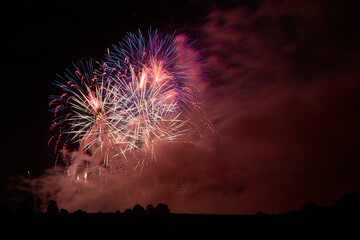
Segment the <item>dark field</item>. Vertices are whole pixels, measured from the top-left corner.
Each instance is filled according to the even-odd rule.
[[[108,235],[115,236],[119,239],[143,239],[147,238],[176,239],[202,239],[216,237],[215,239],[240,239],[244,236],[253,238],[266,236],[279,237],[287,237],[291,239],[298,237],[312,237],[316,236],[323,237],[327,236],[352,237],[358,236],[359,232],[359,214],[335,215],[319,215],[315,216],[311,215],[307,216],[294,214],[276,215],[205,215],[201,214],[193,215],[188,214],[144,215],[130,215],[111,213],[112,214],[102,213],[90,214],[85,213],[81,214],[73,214],[50,216],[46,214],[22,215],[2,215],[2,225],[3,231],[16,235],[23,235],[29,237],[50,235],[48,237],[61,236],[72,236],[73,234],[85,236],[91,236],[94,234]]]

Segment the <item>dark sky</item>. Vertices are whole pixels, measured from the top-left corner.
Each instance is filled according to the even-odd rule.
[[[121,40],[126,32],[135,32],[139,28],[145,30],[151,26],[165,33],[184,33],[197,40],[194,45],[203,55],[208,87],[203,99],[209,117],[221,137],[209,140],[209,150],[205,153],[197,149],[183,153],[188,161],[192,160],[202,164],[198,169],[201,181],[197,185],[189,179],[188,196],[181,202],[172,200],[175,209],[188,212],[249,213],[261,210],[272,212],[293,209],[309,201],[313,201],[326,205],[350,191],[360,192],[360,147],[360,102],[359,98],[360,82],[360,4],[356,1],[309,0],[301,1],[280,0],[258,1],[194,1],[75,1],[17,2],[10,10],[13,16],[5,24],[7,33],[4,37],[10,42],[2,48],[9,53],[3,74],[3,112],[1,186],[2,201],[7,198],[6,189],[12,178],[30,171],[32,175],[38,176],[55,164],[53,150],[47,146],[50,134],[51,115],[48,111],[48,96],[58,91],[52,84],[57,74],[61,73],[74,62],[87,58],[101,59],[107,48]],[[226,201],[226,206],[219,204]]]

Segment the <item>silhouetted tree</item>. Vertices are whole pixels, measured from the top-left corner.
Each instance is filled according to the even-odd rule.
[[[168,205],[161,203],[159,203],[156,207],[155,209],[156,213],[161,214],[168,214],[170,212],[170,208],[169,210]]]
[[[139,204],[137,204],[133,207],[132,212],[135,214],[144,214],[146,213],[144,207]]]
[[[59,213],[61,215],[67,215],[70,213],[65,209],[61,209]]]
[[[336,213],[344,213],[348,214],[355,213],[360,213],[360,196],[355,192],[350,192],[352,193],[347,193],[343,195],[343,196],[340,200],[336,200],[333,207]]]
[[[295,216],[299,215],[299,211],[295,210],[292,210],[286,213],[288,214],[286,215]]]
[[[268,214],[262,211],[259,211],[255,214],[258,216],[263,216],[268,215]]]
[[[152,204],[148,204],[146,207],[146,212],[150,214],[151,214],[155,213],[155,208]]]
[[[46,213],[50,215],[54,215],[58,214],[59,210],[57,203],[55,200],[50,200],[48,203],[47,209]]]
[[[130,209],[126,209],[124,212],[125,216],[126,215],[132,214],[132,210]]]
[[[75,211],[74,214],[77,215],[82,215],[87,214],[87,212],[83,210],[79,209]]]
[[[321,206],[319,206],[315,203],[314,202],[310,202],[310,203],[305,204],[300,208],[300,212],[303,214],[310,215],[320,215],[325,213],[326,212],[326,208]]]
[[[305,214],[313,212],[315,208],[316,209],[317,208],[317,204],[314,202],[309,202],[311,203],[307,203],[300,207],[301,214],[302,213],[304,213]]]

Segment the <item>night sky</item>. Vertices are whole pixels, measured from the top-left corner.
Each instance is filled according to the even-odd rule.
[[[207,87],[202,99],[209,118],[218,134],[209,138],[205,149],[178,146],[171,157],[173,161],[179,163],[176,172],[185,173],[183,180],[187,194],[175,200],[165,195],[164,200],[176,212],[239,213],[254,213],[260,210],[273,213],[295,209],[308,202],[315,202],[327,206],[347,192],[360,192],[360,94],[360,3],[354,0],[338,1],[329,0],[209,1],[204,0],[182,1],[135,1],[53,1],[39,2],[19,1],[10,9],[12,18],[5,22],[4,37],[8,42],[2,49],[7,53],[5,67],[2,73],[2,110],[1,203],[8,201],[10,195],[8,190],[16,177],[30,173],[33,178],[41,176],[46,170],[54,166],[55,156],[53,149],[46,145],[51,135],[49,129],[53,116],[48,112],[49,96],[60,92],[53,84],[57,77],[74,63],[89,58],[101,60],[109,47],[122,39],[127,32],[146,31],[150,26],[164,33],[183,33],[196,40],[192,46],[200,52],[205,76],[203,80]],[[186,175],[187,168],[197,172],[197,179]],[[173,172],[159,172],[165,182]]]

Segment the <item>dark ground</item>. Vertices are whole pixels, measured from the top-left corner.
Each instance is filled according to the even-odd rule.
[[[160,203],[155,207],[148,205],[146,209],[137,204],[131,209],[127,209],[122,213],[118,211],[114,213],[87,213],[81,210],[70,213],[64,209],[59,210],[56,202],[50,200],[46,212],[34,212],[24,202],[20,204],[17,212],[12,213],[4,205],[1,210],[1,232],[10,234],[14,237],[18,236],[35,237],[57,237],[61,236],[72,237],[78,234],[83,237],[88,236],[106,235],[118,237],[120,239],[202,239],[208,238],[215,239],[240,239],[244,236],[253,238],[264,237],[284,237],[288,239],[300,238],[315,238],[323,239],[327,237],[345,239],[358,239],[360,222],[360,195],[354,192],[345,194],[340,200],[336,200],[333,205],[327,207],[319,206],[315,203],[304,204],[300,209],[280,214],[272,215],[261,212],[254,215],[222,215],[200,214],[177,214],[171,213],[167,205]]]
[[[49,237],[55,236],[79,234],[83,236],[91,236],[95,234],[118,236],[118,239],[143,239],[147,238],[176,239],[204,239],[210,237],[216,237],[213,239],[240,239],[244,236],[253,238],[266,236],[285,237],[292,239],[299,237],[320,236],[318,237],[333,236],[337,236],[347,240],[346,236],[351,236],[356,239],[354,234],[358,234],[359,224],[359,215],[353,216],[346,215],[340,216],[305,216],[283,215],[203,215],[171,214],[163,216],[150,215],[136,216],[109,214],[89,214],[83,215],[49,216],[44,214],[33,216],[2,216],[6,223],[2,225],[5,231],[16,235],[20,234],[29,237],[50,235]]]

